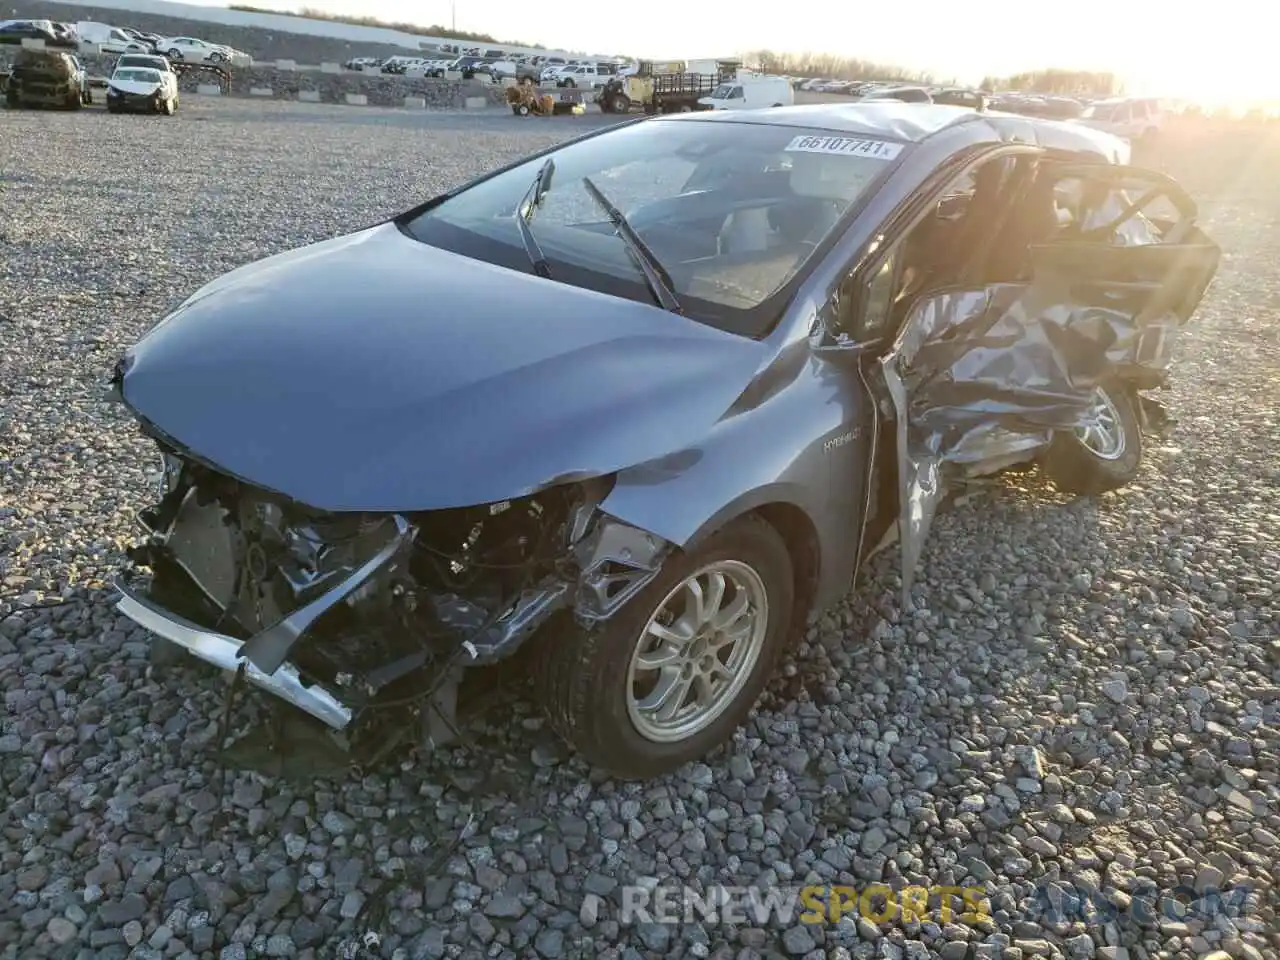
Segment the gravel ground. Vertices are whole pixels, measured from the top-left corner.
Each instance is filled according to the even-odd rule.
[[[1178,421],[1153,449],[1140,483],[1099,501],[1069,501],[1028,474],[982,488],[937,522],[911,612],[898,609],[891,557],[882,557],[867,584],[813,629],[729,752],[658,783],[625,785],[591,775],[559,746],[529,703],[517,702],[478,722],[483,749],[458,748],[402,772],[311,784],[233,772],[225,780],[210,754],[222,697],[220,682],[191,671],[161,683],[146,676],[147,637],[113,611],[106,583],[132,533],[129,514],[148,501],[152,450],[99,394],[114,357],[195,287],[237,264],[374,221],[493,165],[576,132],[595,120],[517,122],[506,116],[427,116],[290,104],[193,102],[175,119],[27,113],[0,116],[0,684],[5,694],[0,746],[0,957],[338,957],[366,898],[385,908],[380,955],[402,957],[877,957],[1090,958],[1280,955],[1274,894],[1280,851],[1280,616],[1276,599],[1280,522],[1280,272],[1276,143],[1178,138],[1155,161],[1187,176],[1226,255],[1219,278],[1186,341],[1170,406]],[[779,928],[618,924],[619,884],[817,882],[975,884],[988,888],[993,921],[984,927],[920,922]],[[1245,919],[1057,922],[1032,910],[1036,885],[1077,883],[1107,889],[1122,905],[1149,881],[1165,891],[1247,884],[1257,889]],[[435,873],[421,867],[473,809],[480,829]],[[378,887],[400,865],[421,868],[402,884]]]

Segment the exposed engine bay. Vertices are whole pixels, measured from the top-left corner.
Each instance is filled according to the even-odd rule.
[[[456,738],[456,696],[463,669],[495,664],[511,655],[557,612],[572,612],[585,628],[608,618],[655,576],[667,544],[650,534],[612,520],[596,508],[612,485],[608,478],[551,487],[534,496],[485,505],[411,515],[322,513],[237,480],[163,446],[159,502],[138,516],[149,536],[128,553],[133,566],[150,569],[153,578],[144,592],[120,584],[132,616],[150,613],[156,632],[219,667],[247,670],[247,677],[347,735],[347,747],[364,756],[386,750],[388,732],[435,747]]]

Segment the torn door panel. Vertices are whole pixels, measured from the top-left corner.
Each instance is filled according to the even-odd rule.
[[[943,465],[990,459],[997,445],[1017,446],[1019,436],[1046,443],[1054,431],[1082,425],[1099,385],[1119,376],[1141,386],[1155,386],[1168,363],[1173,337],[1195,308],[1217,266],[1218,249],[1209,243],[1182,246],[1135,246],[1100,250],[1098,244],[1066,244],[1033,249],[1034,279],[1028,283],[993,284],[979,289],[944,291],[924,298],[914,306],[896,347],[885,359],[884,372],[897,415],[901,530],[904,590],[908,592],[936,506],[945,492]]]

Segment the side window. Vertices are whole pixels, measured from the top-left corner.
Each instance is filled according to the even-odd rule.
[[[892,331],[893,307],[897,276],[898,251],[894,250],[884,260],[867,282],[862,300],[863,308],[858,328],[854,334],[859,340],[874,340],[889,335]]]
[[[742,86],[737,86],[732,89],[730,95],[730,99],[742,99],[744,95]]]
[[[859,313],[844,320],[845,331],[861,342],[892,336],[914,302],[930,291],[960,283],[989,283],[985,270],[978,270],[970,262],[974,253],[984,253],[1005,205],[1005,197],[1018,162],[1013,155],[989,160],[953,178],[917,223],[896,240],[889,252],[874,266],[874,272],[865,278],[850,307]]]

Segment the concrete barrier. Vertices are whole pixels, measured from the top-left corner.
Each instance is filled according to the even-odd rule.
[[[338,74],[342,73],[342,68],[340,64],[336,63],[325,62],[320,64],[320,72],[330,74]]]
[[[289,59],[278,59],[276,62],[276,69],[283,71],[297,71],[297,64],[295,60]]]
[[[515,87],[518,82],[516,77],[503,77],[501,81],[502,86],[505,88]]]
[[[461,71],[447,70],[449,71],[445,71],[444,79],[451,81],[459,81],[462,79],[462,75]]]
[[[299,89],[298,94],[298,100],[301,102],[310,102],[317,103],[321,101],[320,91],[316,90]]]
[[[367,105],[368,101],[367,95],[363,94],[359,94],[347,93],[345,96],[345,102],[350,105]]]
[[[488,105],[488,99],[482,96],[478,97],[472,96],[467,96],[464,101],[464,107],[469,110],[474,109],[485,109]]]
[[[36,50],[40,51],[45,50],[46,45],[44,40],[40,38],[21,38],[21,47],[24,49]]]
[[[221,96],[222,90],[220,86],[215,84],[199,84],[196,90],[197,94],[208,96]]]
[[[414,109],[425,109],[426,105],[426,99],[422,97],[405,96],[404,99],[404,107]]]
[[[272,87],[250,87],[249,92],[250,96],[257,97],[274,97],[274,92]]]

